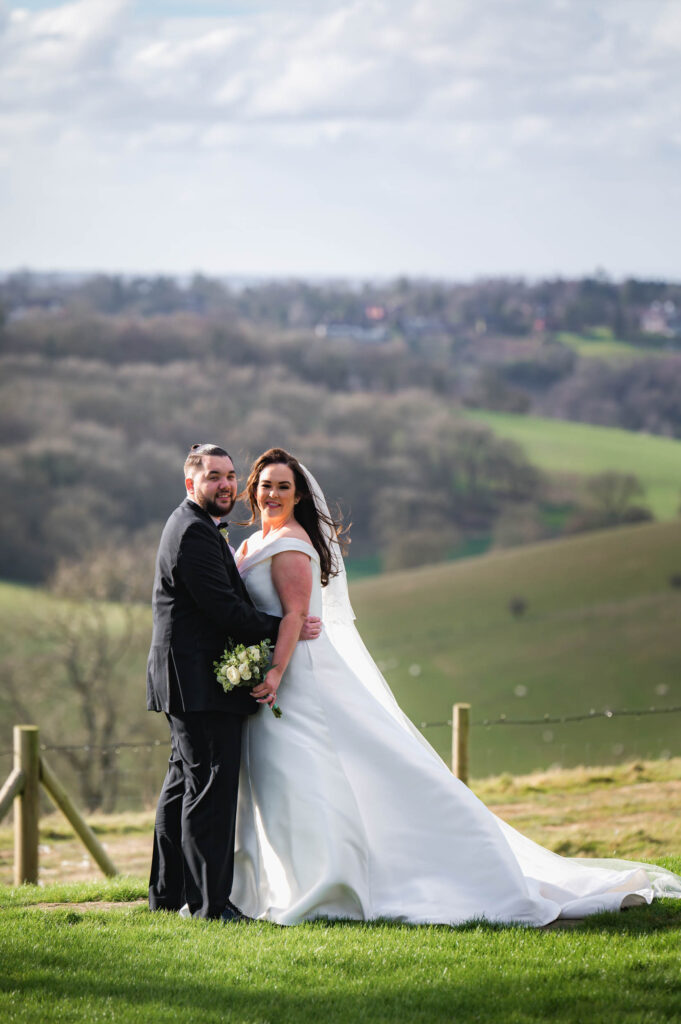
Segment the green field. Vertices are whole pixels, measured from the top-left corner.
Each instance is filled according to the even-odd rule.
[[[404,710],[416,723],[448,721],[454,701],[471,702],[473,723],[506,715],[508,719],[553,717],[617,709],[681,706],[681,589],[670,586],[670,575],[681,570],[681,522],[677,520],[609,530],[487,555],[482,557],[359,581],[352,586],[352,598],[362,636],[379,663]],[[552,765],[603,764],[640,757],[662,757],[680,753],[681,714],[607,718],[600,714],[590,720],[573,724],[473,726],[471,737],[472,775],[521,772]],[[447,761],[450,757],[451,731],[446,725],[424,729],[425,735]],[[510,614],[509,601],[515,594],[527,600],[527,611],[519,620]]]
[[[466,417],[486,425],[500,436],[516,442],[524,449],[530,461],[544,471],[579,476],[588,476],[611,470],[623,473],[631,473],[638,477],[646,490],[642,503],[648,505],[657,519],[669,520],[677,516],[681,502],[681,441],[649,434],[539,417],[483,411],[466,411]]]
[[[668,351],[664,349],[638,346],[615,338],[609,328],[597,328],[590,334],[579,334],[572,332],[559,332],[556,336],[556,340],[566,345],[583,357],[601,359],[608,362],[615,362],[668,355]]]

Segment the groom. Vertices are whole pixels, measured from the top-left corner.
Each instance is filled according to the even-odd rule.
[[[225,694],[215,677],[213,663],[220,657],[229,638],[238,643],[252,644],[266,638],[275,641],[281,619],[255,609],[241,580],[230,549],[218,530],[217,522],[231,511],[237,495],[237,479],[231,458],[222,447],[202,443],[191,447],[184,466],[187,497],[168,519],[158,549],[152,602],[153,634],[147,669],[147,708],[165,712],[170,725],[171,754],[157,809],[148,903],[152,910],[178,910],[187,902],[194,917],[234,920],[242,916],[228,899],[232,887],[235,828],[243,717],[257,711],[258,704],[244,687]],[[318,619],[307,619],[300,638],[315,639],[322,628]]]

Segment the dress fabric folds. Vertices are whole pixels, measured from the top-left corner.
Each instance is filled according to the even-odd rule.
[[[284,716],[278,720],[265,707],[245,722],[238,808],[233,903],[251,917],[289,925],[322,917],[367,920],[386,918],[405,922],[458,924],[474,919],[542,926],[559,917],[576,917],[644,902],[663,895],[681,897],[681,879],[664,869],[632,862],[563,858],[537,845],[500,820],[457,779],[400,710],[353,627],[354,639],[344,627],[327,623],[319,640],[297,644],[277,694]],[[256,607],[277,616],[282,610],[271,576],[271,558],[283,550],[299,550],[310,557],[313,579],[310,614],[322,615],[319,559],[313,547],[301,540],[253,535],[248,541],[248,553],[239,568]]]

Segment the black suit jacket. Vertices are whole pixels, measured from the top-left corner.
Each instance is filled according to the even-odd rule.
[[[219,710],[245,714],[253,713],[259,706],[250,696],[248,687],[238,687],[227,695],[216,680],[213,664],[221,655],[229,638],[238,643],[252,644],[266,638],[276,640],[280,619],[255,609],[242,582],[230,551],[210,515],[188,498],[169,517],[162,535],[157,556],[153,595],[153,634],[147,669],[147,708],[172,713]]]

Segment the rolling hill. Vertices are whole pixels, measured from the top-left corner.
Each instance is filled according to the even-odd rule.
[[[494,433],[518,443],[525,451],[530,461],[544,471],[587,476],[611,470],[636,475],[647,491],[641,503],[647,504],[657,519],[668,520],[677,517],[681,500],[681,440],[620,429],[532,416],[475,410],[466,412],[466,418],[487,425]]]
[[[448,721],[454,701],[471,702],[473,723],[506,715],[508,719],[530,719],[598,712],[591,721],[561,724],[473,726],[471,738],[471,771],[476,777],[507,771],[515,773],[552,765],[605,764],[640,757],[657,757],[680,753],[681,714],[657,714],[644,717],[603,717],[603,710],[681,706],[681,589],[670,581],[681,572],[681,521],[616,529],[538,544],[466,560],[362,580],[352,586],[352,598],[360,630],[405,711],[416,723]],[[446,725],[423,729],[430,742],[449,761],[452,731]],[[512,597],[522,597],[527,606],[524,616],[514,618],[508,607]]]

